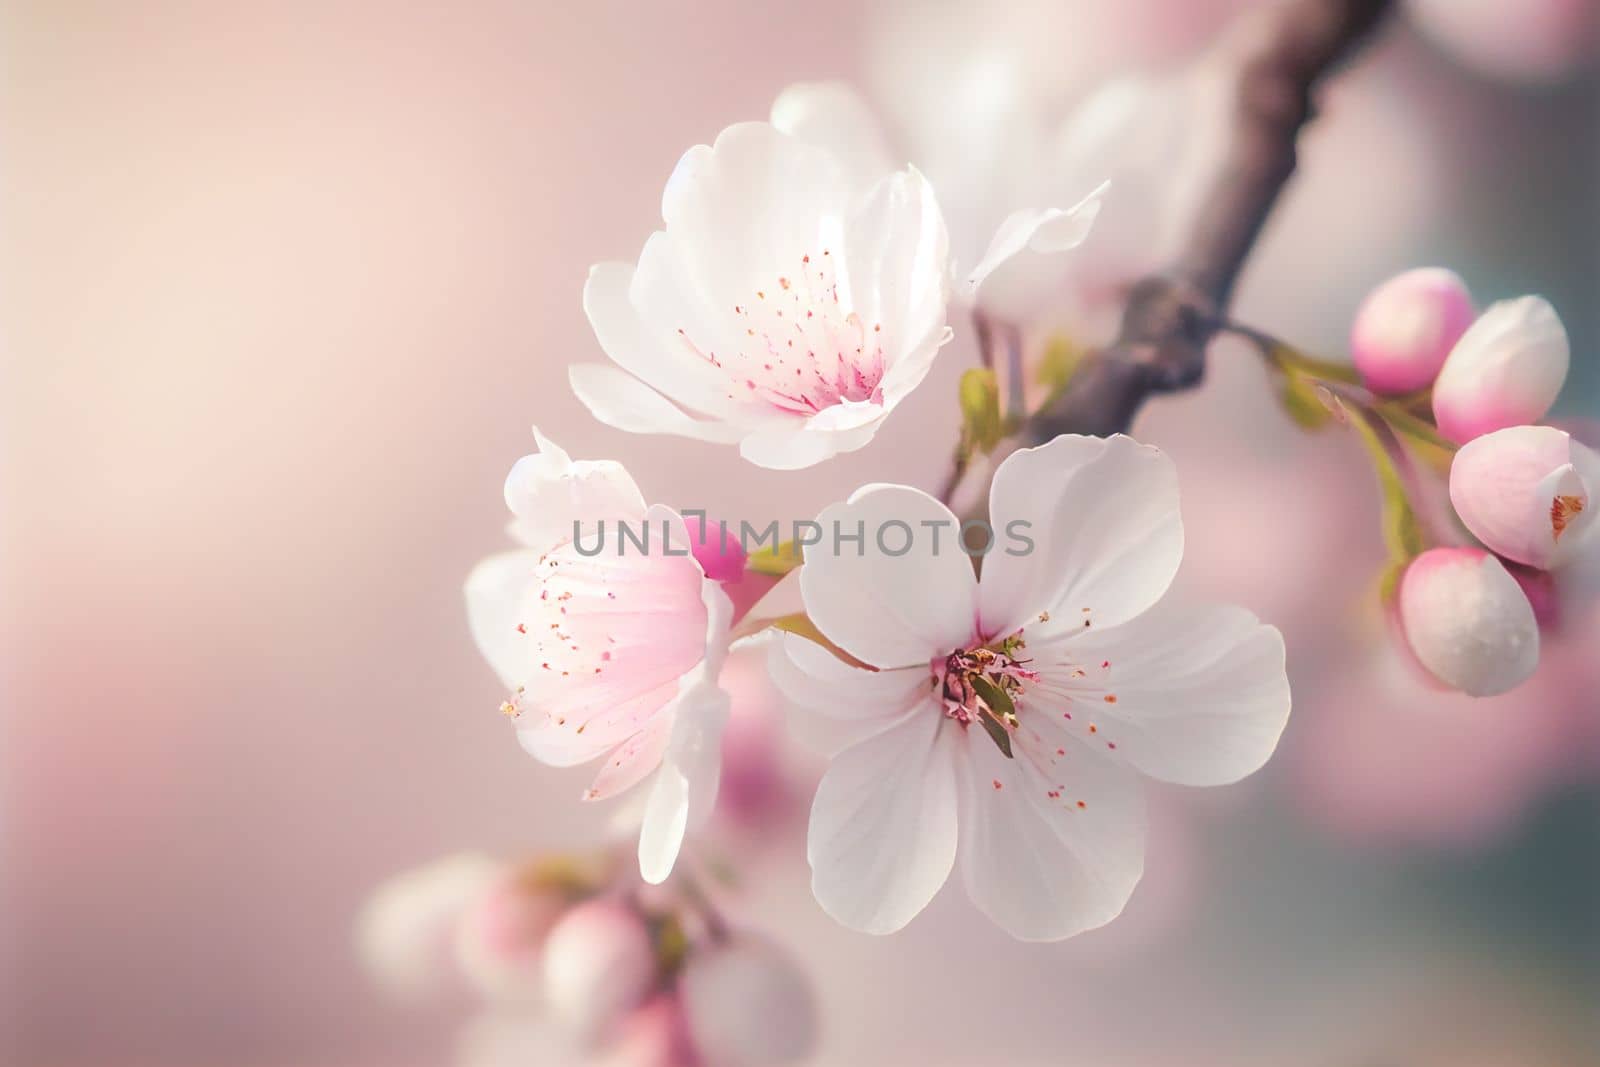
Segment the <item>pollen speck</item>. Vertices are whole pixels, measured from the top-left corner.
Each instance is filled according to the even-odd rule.
[[[994,779],[992,782],[993,787],[995,790],[999,790],[1003,789],[1003,785],[998,779]]]

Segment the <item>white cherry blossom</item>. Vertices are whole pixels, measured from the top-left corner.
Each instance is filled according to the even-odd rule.
[[[822,635],[868,670],[794,634],[774,645],[773,678],[794,705],[852,737],[831,761],[814,801],[807,844],[815,895],[827,913],[851,928],[883,934],[904,927],[938,891],[958,858],[970,897],[999,925],[1022,940],[1056,940],[1102,924],[1118,915],[1142,873],[1145,835],[1140,775],[1188,785],[1223,785],[1253,772],[1271,755],[1288,716],[1290,700],[1281,635],[1238,607],[1183,607],[1167,595],[1184,547],[1174,466],[1162,453],[1128,439],[1067,436],[1011,456],[997,469],[989,501],[996,546],[984,559],[981,582],[953,539],[958,520],[942,503],[912,487],[872,484],[821,513],[824,542],[809,549],[800,576],[806,611]],[[862,543],[833,541],[834,523],[848,535],[865,530]],[[906,539],[901,524],[916,532],[906,553],[894,555]]]
[[[611,461],[575,461],[535,430],[539,451],[518,461],[506,480],[505,498],[514,517],[510,530],[525,548],[485,559],[470,575],[465,589],[472,633],[481,651],[512,694],[501,709],[513,719],[521,745],[537,759],[557,767],[605,760],[585,799],[608,798],[649,780],[638,847],[642,875],[657,883],[669,874],[687,830],[709,813],[718,783],[720,731],[728,713],[728,697],[717,685],[732,608],[727,596],[689,552],[690,539],[681,516],[665,506],[648,506],[623,466]],[[624,528],[655,539],[642,549],[624,536]]]
[[[950,337],[944,318],[949,292],[948,237],[929,183],[916,170],[862,172],[850,161],[766,123],[741,123],[725,129],[711,146],[699,145],[685,153],[666,186],[661,209],[665,226],[648,239],[636,264],[605,262],[592,268],[584,292],[584,310],[611,364],[579,363],[568,371],[573,389],[598,419],[620,429],[738,444],[744,458],[776,470],[804,467],[867,444],[886,415],[923,380],[938,350]]]

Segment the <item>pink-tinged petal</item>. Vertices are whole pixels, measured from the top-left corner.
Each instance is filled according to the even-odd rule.
[[[712,810],[720,777],[720,740],[729,710],[729,695],[709,681],[690,681],[672,708],[672,726],[664,754],[646,804],[638,849],[641,877],[651,884],[660,884],[670,874],[688,829],[699,825]]]
[[[1452,350],[1434,384],[1433,409],[1441,433],[1459,444],[1495,430],[1539,421],[1548,412],[1565,383],[1570,357],[1568,337],[1551,304],[1534,295],[1492,304],[1463,335]]]
[[[840,754],[831,763],[819,785],[811,813],[807,849],[815,898],[829,915],[846,926],[865,933],[886,934],[900,929],[925,907],[947,879],[955,858],[957,841],[957,797],[954,746],[958,729],[931,701],[910,711],[900,722]]]
[[[510,531],[518,540],[529,547],[544,553],[573,538],[575,524],[590,528],[601,519],[636,521],[647,511],[641,493],[623,465],[612,461],[572,461],[567,454],[534,429],[539,451],[516,461],[503,484],[505,501],[514,518]]]
[[[641,782],[657,769],[667,748],[673,721],[668,713],[651,716],[642,729],[609,753],[602,767],[585,795],[585,800],[598,801],[612,798],[632,788]]]
[[[883,177],[895,169],[881,127],[861,95],[843,82],[796,83],[784,89],[773,104],[769,121],[779,130],[827,151],[843,168],[849,186],[863,196]]]
[[[1015,759],[1007,759],[983,732],[969,729],[964,734],[961,865],[967,891],[981,910],[1010,935],[1026,941],[1056,941],[1105,924],[1121,912],[1143,873],[1146,827],[1144,800],[1136,774],[1079,745],[1058,758],[1020,733],[1015,740]]]
[[[1568,561],[1579,548],[1600,504],[1591,497],[1600,484],[1600,456],[1572,439],[1566,432],[1545,426],[1517,426],[1485,434],[1464,444],[1452,460],[1449,487],[1452,505],[1470,532],[1498,555],[1536,568],[1547,569]]]
[[[650,236],[635,267],[606,263],[595,268],[585,289],[585,307],[601,345],[627,376],[584,365],[570,372],[573,389],[602,421],[633,432],[674,434],[741,445],[745,458],[776,470],[807,466],[866,444],[880,419],[923,375],[944,338],[944,310],[948,295],[948,244],[942,217],[925,180],[912,171],[884,176],[864,198],[846,164],[822,148],[763,123],[742,123],[725,129],[712,146],[697,146],[682,156],[662,197],[666,229]],[[785,104],[785,115],[802,124],[811,122],[806,103]]]
[[[972,637],[976,584],[971,563],[958,542],[959,521],[943,504],[920,490],[897,485],[869,485],[857,491],[847,502],[830,506],[818,516],[822,541],[806,547],[800,581],[808,615],[826,637],[862,661],[878,667],[924,665],[933,657],[951,652]]]
[[[1058,302],[1072,263],[1062,254],[1078,247],[1088,238],[1110,185],[1103,183],[1072,208],[1020,209],[1008,216],[999,226],[982,258],[974,267],[964,283],[964,296],[997,320],[1026,324],[1054,299]]]
[[[1168,598],[1138,617],[1114,628],[1084,630],[1064,629],[1055,639],[1029,640],[1027,648],[1040,679],[1024,696],[1024,707],[1041,712],[1054,729],[1158,779],[1193,786],[1227,785],[1256,771],[1270,758],[1286,725],[1291,703],[1282,635],[1244,609],[1230,606],[1185,607]]]
[[[1451,350],[1473,322],[1475,311],[1470,293],[1459,275],[1444,268],[1418,268],[1401,273],[1378,286],[1364,299],[1355,316],[1350,341],[1352,359],[1365,384],[1376,393],[1396,395],[1424,389],[1434,381]]]
[[[744,576],[748,554],[740,542],[737,529],[730,527],[728,523],[700,516],[686,516],[686,523],[691,541],[691,551],[708,579],[724,583],[738,583]]]
[[[1066,434],[1044,445],[1015,452],[997,469],[990,493],[990,520],[997,532],[999,546],[985,558],[979,600],[982,631],[986,637],[1002,636],[1048,615],[1059,625],[1112,627],[1139,614],[1160,599],[1171,583],[1183,555],[1183,530],[1179,513],[1177,473],[1170,459],[1158,450],[1121,435],[1105,439]],[[1019,538],[1031,539],[1031,551]]]
[[[659,693],[707,659],[710,616],[706,599],[708,589],[721,595],[714,583],[708,583],[688,550],[689,538],[679,515],[657,505],[647,512],[643,526],[619,527],[613,522],[542,558],[523,604],[519,624],[526,667],[512,704],[521,731],[537,730],[545,744],[559,746],[564,735],[574,747],[620,742],[637,732],[657,709],[646,694]],[[642,551],[625,531],[649,542]]]
[[[609,707],[604,723],[580,731],[569,727],[563,716],[523,712],[516,733],[518,742],[527,753],[547,765],[558,767],[576,766],[592,761],[648,728],[656,718],[669,718],[663,713],[678,691],[678,681],[675,677]]]
[[[1504,566],[1491,554],[1474,548],[1436,548],[1423,553],[1408,566],[1398,590],[1398,610],[1407,643],[1424,667],[1445,684],[1475,696],[1490,696],[1509,691],[1530,678],[1538,664],[1540,641],[1538,627],[1528,600]]]
[[[498,554],[485,559],[474,568],[464,586],[469,625],[474,642],[508,692],[520,684],[527,668],[524,636],[517,630],[525,594],[533,582],[539,557],[532,549]]]

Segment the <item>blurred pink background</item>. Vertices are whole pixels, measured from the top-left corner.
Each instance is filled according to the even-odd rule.
[[[586,777],[528,761],[494,711],[502,695],[465,629],[459,584],[478,557],[502,547],[501,479],[537,424],[575,455],[624,459],[650,498],[728,515],[806,517],[866,480],[936,484],[954,436],[954,383],[973,351],[958,342],[868,450],[799,474],[757,474],[726,448],[626,437],[592,421],[565,387],[566,364],[598,355],[578,298],[590,262],[633,256],[658,219],[659,188],[681,151],[735,120],[761,117],[785,83],[838,76],[884,93],[870,57],[949,32],[948,5],[600,3],[582,5],[14,3],[0,16],[3,228],[4,689],[3,1024],[17,1065],[443,1063],[457,1013],[386,1005],[356,966],[351,923],[365,892],[392,871],[465,846],[512,852],[584,843],[606,814],[574,803]],[[1549,1067],[1594,1063],[1600,966],[1597,657],[1563,652],[1554,679],[1482,709],[1441,708],[1426,726],[1409,718],[1436,698],[1423,689],[1390,694],[1381,627],[1364,607],[1381,554],[1370,480],[1353,440],[1302,434],[1278,413],[1249,351],[1219,344],[1206,388],[1152,405],[1136,430],[1178,457],[1190,534],[1187,582],[1255,609],[1287,632],[1298,706],[1278,756],[1257,779],[1205,796],[1174,790],[1171,841],[1156,833],[1147,882],[1117,925],[1060,946],[1012,944],[950,891],[903,934],[875,940],[833,926],[810,900],[799,828],[761,852],[732,910],[797,947],[818,979],[828,1028],[820,1064],[1283,1064]],[[1589,49],[1508,80],[1411,27],[1396,26],[1335,89],[1240,296],[1241,317],[1334,355],[1363,292],[1398,268],[1431,261],[1454,265],[1484,298],[1544,292],[1572,331],[1575,367],[1561,411],[1597,415],[1600,107]],[[1164,69],[1206,41],[1232,3],[1138,2],[974,9],[963,17],[1031,41],[1042,73],[1062,65],[1041,25],[1086,54]],[[1592,624],[1565,639],[1595,648]]]

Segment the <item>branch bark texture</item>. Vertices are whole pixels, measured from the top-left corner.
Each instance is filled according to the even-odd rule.
[[[1177,262],[1162,274],[1143,279],[1131,289],[1117,341],[1088,360],[1059,397],[1030,420],[1023,444],[1044,442],[1062,433],[1105,434],[1125,431],[1150,395],[1193,388],[1203,376],[1207,347],[1227,313],[1236,281],[1279,195],[1295,170],[1299,132],[1314,114],[1313,94],[1319,82],[1344,58],[1353,52],[1396,3],[1392,0],[1288,0],[1251,16],[1222,45],[1226,53],[1214,58],[1236,72],[1234,113],[1230,146]]]

